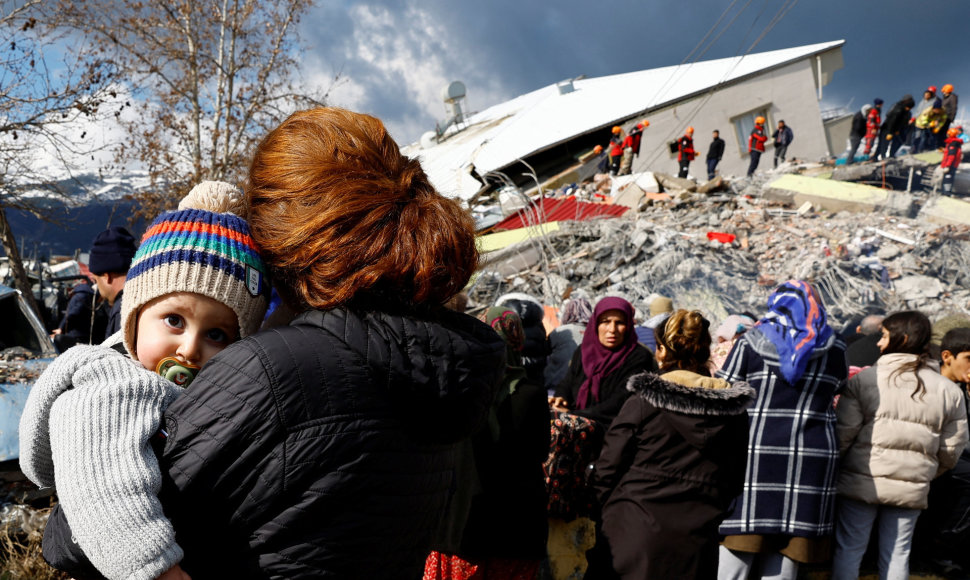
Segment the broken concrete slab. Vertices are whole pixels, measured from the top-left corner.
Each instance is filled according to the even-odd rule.
[[[913,206],[913,196],[907,193],[888,190],[860,184],[820,179],[792,174],[787,174],[769,183],[764,191],[764,198],[799,205],[810,201],[815,208],[833,212],[843,211],[866,212],[880,210],[899,215],[909,215]]]
[[[904,300],[908,301],[918,301],[922,299],[931,299],[936,298],[945,291],[940,281],[936,278],[924,275],[915,275],[901,278],[895,282],[894,287],[897,295]]]
[[[726,186],[725,182],[722,176],[716,176],[715,178],[704,183],[697,188],[697,192],[706,194],[723,190]]]
[[[622,205],[637,210],[645,196],[645,192],[635,183],[630,183],[613,197],[613,204]]]
[[[679,190],[684,190],[692,192],[696,191],[698,186],[694,181],[669,175],[664,173],[655,172],[654,176],[657,182],[663,187],[664,191]]]
[[[970,225],[970,203],[962,200],[950,197],[939,195],[931,198],[926,202],[918,215],[918,219],[923,219],[930,222],[947,225]]]

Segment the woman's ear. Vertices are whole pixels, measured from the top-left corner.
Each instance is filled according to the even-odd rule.
[[[656,353],[656,359],[658,363],[663,361],[665,357],[666,353],[666,348],[661,344],[657,344]]]

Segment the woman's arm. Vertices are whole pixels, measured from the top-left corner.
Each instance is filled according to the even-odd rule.
[[[840,396],[836,409],[836,416],[837,420],[836,429],[839,445],[840,456],[845,454],[855,440],[864,422],[864,414],[858,394],[862,383],[861,378],[857,375],[848,381]]]
[[[593,484],[600,506],[604,505],[623,476],[629,468],[636,452],[636,433],[644,419],[644,409],[645,403],[641,397],[633,396],[628,398],[605,434],[602,450],[594,465]]]

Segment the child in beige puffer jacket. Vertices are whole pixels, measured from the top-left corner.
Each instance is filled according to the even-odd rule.
[[[837,407],[837,429],[842,459],[837,485],[839,499],[836,528],[836,548],[833,565],[833,580],[858,577],[859,566],[873,526],[878,526],[880,578],[908,578],[908,562],[914,527],[921,510],[926,508],[930,482],[955,464],[968,439],[966,410],[959,387],[929,367],[928,349],[932,326],[924,314],[913,311],[895,313],[884,320],[879,345],[882,355],[875,365],[850,379]]]

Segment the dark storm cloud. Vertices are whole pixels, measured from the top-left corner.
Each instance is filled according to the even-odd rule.
[[[334,92],[334,103],[382,117],[400,142],[411,142],[446,116],[439,92],[450,80],[462,80],[468,88],[467,109],[479,110],[557,81],[583,74],[594,77],[678,64],[684,60],[721,18],[708,40],[720,35],[716,43],[706,45],[702,60],[742,55],[762,35],[753,53],[841,39],[847,40],[843,51],[845,66],[824,90],[823,107],[849,105],[855,108],[879,95],[890,105],[907,92],[917,97],[926,86],[951,83],[970,100],[970,69],[965,63],[970,41],[964,29],[970,10],[962,0],[927,0],[917,3],[900,1],[792,0],[693,0],[689,3],[618,1],[595,3],[566,0],[551,2],[500,0],[476,3],[438,0],[328,3],[316,7],[304,22],[302,35],[309,50],[304,64],[322,82],[340,70],[345,80]],[[783,18],[769,29],[774,18],[789,7]]]

